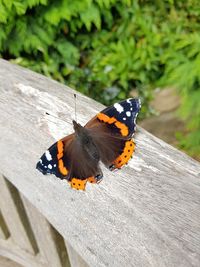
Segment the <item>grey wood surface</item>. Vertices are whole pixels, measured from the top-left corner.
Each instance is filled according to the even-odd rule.
[[[39,252],[42,258],[44,258],[47,266],[50,267],[62,267],[62,263],[60,258],[59,256],[59,252],[57,251],[56,242],[53,237],[52,231],[51,227],[45,218],[36,209],[25,197],[22,197],[25,208],[34,233],[35,239],[36,237],[37,244],[39,248]],[[69,267],[71,266],[67,266],[65,267]]]
[[[5,179],[0,175],[0,208],[7,225],[9,225],[9,230],[11,234],[13,241],[18,244],[21,248],[24,248],[32,254],[34,254],[34,251],[32,246],[25,228],[18,212],[17,211],[16,204],[9,189]]]
[[[7,239],[10,235],[9,231],[8,230],[4,219],[0,208],[0,239]],[[0,177],[1,179],[1,175]]]
[[[24,266],[20,265],[17,263],[6,258],[0,256],[0,266],[3,267],[22,267]]]
[[[15,267],[15,262],[21,264],[25,267],[41,266],[58,267],[71,267],[75,265],[70,265],[69,259],[68,257],[64,240],[60,234],[53,228],[41,213],[21,194],[19,192],[7,179],[0,175],[0,266],[3,267],[7,263],[1,256],[9,258],[12,262],[7,261]],[[73,253],[76,259],[78,258],[77,253]]]
[[[0,60],[0,172],[14,184],[26,197],[37,208],[71,245],[88,265],[92,267],[161,266],[200,266],[200,164],[143,130],[139,128],[135,137],[137,146],[135,154],[127,167],[113,174],[104,168],[104,180],[98,185],[88,185],[85,192],[72,190],[67,183],[52,176],[44,176],[34,169],[40,155],[57,139],[72,132],[71,120],[74,116],[74,109],[73,90],[41,75]],[[89,98],[78,94],[77,103],[78,122],[85,123],[104,107]],[[47,116],[45,112],[58,116],[66,122]]]
[[[88,267],[88,265],[83,259],[73,248],[66,240],[65,242],[67,249],[70,261],[70,263],[71,267]]]
[[[18,263],[20,265],[24,267],[45,267],[49,266],[40,262],[40,257],[33,255],[29,253],[25,250],[23,250],[19,247],[14,244],[12,239],[10,238],[5,241],[0,239],[0,255],[5,258],[9,259],[14,262],[12,267],[16,267],[14,263]],[[0,258],[0,264],[1,264],[1,256]],[[0,265],[2,267],[4,267],[3,265]]]

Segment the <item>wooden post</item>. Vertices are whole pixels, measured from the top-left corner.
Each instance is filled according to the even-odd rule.
[[[15,204],[15,200],[12,194],[9,189],[7,184],[3,176],[0,176],[0,205],[1,211],[6,222],[7,226],[9,226],[9,230],[11,234],[13,241],[17,243],[21,248],[25,248],[34,255],[34,251],[25,228],[18,212]]]

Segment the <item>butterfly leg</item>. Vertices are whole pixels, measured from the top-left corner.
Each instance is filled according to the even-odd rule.
[[[102,172],[95,177],[98,184],[99,183],[103,180],[103,173]]]
[[[110,171],[114,171],[116,168],[114,164],[112,164],[108,167]]]

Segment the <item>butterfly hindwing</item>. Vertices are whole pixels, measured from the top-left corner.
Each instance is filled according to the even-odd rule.
[[[130,139],[131,140],[125,140],[124,143],[122,152],[119,154],[117,158],[115,158],[115,159],[110,166],[110,170],[119,169],[123,166],[128,163],[133,154],[135,149],[135,145],[134,141]]]
[[[99,167],[99,161],[100,159],[96,149],[93,144],[92,139],[86,140],[85,141],[77,137],[72,141],[70,145],[66,148],[65,152],[66,158],[70,158],[70,164],[69,181],[72,181],[72,179],[87,180],[91,181],[92,176],[94,180],[97,179],[98,181],[98,178],[101,173],[101,171]],[[84,132],[83,136],[87,130],[82,127],[80,131],[85,131]]]

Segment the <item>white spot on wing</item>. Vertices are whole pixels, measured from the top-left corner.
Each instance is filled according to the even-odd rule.
[[[52,157],[48,149],[45,153],[46,159],[49,161],[53,160],[52,159]]]
[[[130,117],[131,116],[131,112],[129,111],[126,112],[127,117]]]
[[[48,166],[49,169],[52,169],[52,165],[50,163]]]
[[[54,164],[54,167],[56,167],[56,164]]]
[[[126,120],[125,116],[123,119],[124,120]]]
[[[118,103],[115,103],[114,106],[116,110],[120,113],[124,111],[124,110],[123,106]]]

